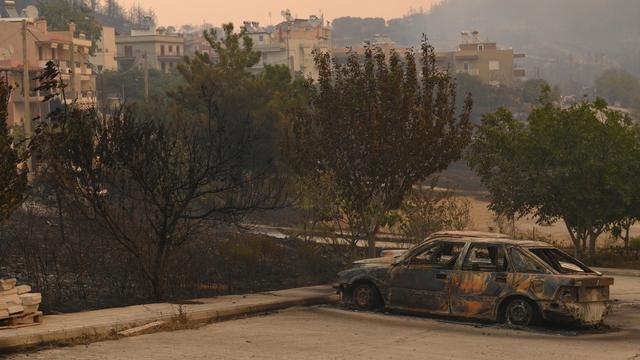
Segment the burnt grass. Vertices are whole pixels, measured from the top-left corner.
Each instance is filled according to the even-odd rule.
[[[366,249],[353,250],[346,246],[323,244],[292,238],[281,239],[248,233],[229,232],[208,234],[186,244],[171,259],[167,270],[165,301],[185,304],[199,298],[272,291],[290,288],[329,284],[335,281],[337,272],[349,267],[354,259],[366,257]],[[43,293],[41,308],[46,314],[62,313],[141,304],[152,302],[150,288],[136,259],[112,242],[97,239],[85,238],[73,243],[58,243],[55,237],[14,237],[0,236],[0,278],[16,277],[20,283],[30,284],[34,291]]]

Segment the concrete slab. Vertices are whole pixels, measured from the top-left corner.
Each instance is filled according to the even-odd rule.
[[[76,340],[95,341],[116,336],[118,332],[160,321],[174,321],[179,319],[190,322],[211,322],[277,310],[295,306],[304,306],[335,302],[338,298],[334,290],[328,286],[316,286],[263,293],[243,295],[236,295],[194,300],[187,305],[160,303],[66,314],[46,316],[42,325],[18,329],[0,330],[0,353],[55,343],[68,343]]]

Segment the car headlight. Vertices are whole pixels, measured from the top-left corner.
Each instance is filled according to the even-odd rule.
[[[561,288],[560,293],[559,300],[561,300],[567,302],[577,302],[578,300],[578,288],[574,287],[565,287]]]

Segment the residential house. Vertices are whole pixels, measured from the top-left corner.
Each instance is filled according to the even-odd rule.
[[[505,49],[499,48],[495,42],[490,42],[480,39],[478,31],[471,32],[473,33],[462,32],[462,41],[456,51],[442,52],[437,52],[436,55],[437,64],[448,69],[455,74],[463,73],[478,77],[484,82],[494,85],[513,85],[517,80],[526,76],[525,70],[517,67],[516,61],[526,56],[523,54],[515,53],[513,49]]]
[[[46,19],[41,18],[37,19],[16,17],[10,18],[0,18],[0,33],[2,37],[0,44],[0,76],[8,85],[17,86],[23,88],[22,80],[23,74],[23,40],[26,44],[26,60],[28,65],[30,82],[27,86],[32,90],[38,85],[34,79],[51,60],[58,65],[61,79],[66,83],[66,97],[68,102],[75,101],[82,106],[90,106],[95,104],[95,76],[92,71],[89,53],[92,43],[85,35],[76,31],[75,24],[70,23],[67,31],[48,31]],[[10,125],[23,125],[25,109],[25,101],[22,90],[13,90],[8,107]],[[31,90],[29,98],[31,117],[45,117],[48,112],[48,104],[42,103],[44,94]],[[24,34],[27,40],[23,39],[23,25],[25,30]]]
[[[166,28],[162,27],[158,28],[153,24],[150,18],[148,18],[145,25],[139,28],[132,29],[130,35],[124,35],[116,36],[117,58],[118,66],[120,70],[126,70],[134,66],[143,67],[146,56],[147,66],[151,69],[156,69],[165,72],[172,72],[183,60],[184,56],[185,40],[182,34],[176,32],[173,27]]]

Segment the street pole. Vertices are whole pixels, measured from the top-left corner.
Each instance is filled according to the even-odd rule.
[[[32,135],[32,130],[30,102],[30,87],[29,66],[27,54],[27,24],[26,20],[22,20],[22,46],[23,68],[23,77],[22,81],[23,93],[23,101],[24,107],[23,118],[24,136],[28,144],[30,144]],[[33,182],[34,177],[33,170],[33,160],[31,155],[28,156],[27,161],[28,172],[27,176],[30,183]]]

